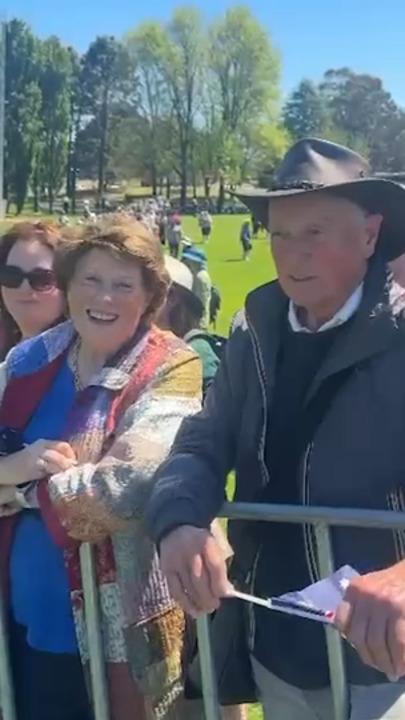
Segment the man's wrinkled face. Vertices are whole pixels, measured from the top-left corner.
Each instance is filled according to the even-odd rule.
[[[270,204],[270,229],[273,254],[282,288],[296,306],[304,308],[318,317],[328,319],[342,306],[365,277],[368,261],[374,253],[383,217],[379,215],[371,215],[350,201],[327,193],[307,193],[293,196],[273,199]]]

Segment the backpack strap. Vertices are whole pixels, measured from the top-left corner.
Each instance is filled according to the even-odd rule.
[[[198,328],[188,332],[183,339],[185,343],[189,343],[194,340],[198,339],[202,339],[207,340],[211,345],[211,335],[203,330]]]

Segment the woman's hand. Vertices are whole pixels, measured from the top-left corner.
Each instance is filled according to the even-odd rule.
[[[2,486],[0,489],[0,518],[8,516],[13,515],[21,511],[21,507],[17,501],[16,496],[16,486]]]
[[[0,485],[18,485],[35,480],[38,480],[50,475],[65,471],[77,464],[75,453],[69,444],[65,442],[55,441],[51,441],[40,439],[16,453],[0,459]]]

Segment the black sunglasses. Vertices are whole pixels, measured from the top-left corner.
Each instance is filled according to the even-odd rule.
[[[52,270],[43,268],[36,268],[29,272],[25,272],[17,266],[11,265],[4,265],[0,267],[0,286],[12,289],[19,288],[26,278],[31,288],[35,291],[48,291],[56,287],[57,283],[55,274]]]

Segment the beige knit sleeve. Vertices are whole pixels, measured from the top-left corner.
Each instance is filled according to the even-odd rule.
[[[79,541],[99,542],[107,536],[125,528],[127,521],[143,518],[144,509],[151,492],[155,473],[160,464],[166,459],[182,421],[187,417],[198,412],[200,408],[201,384],[201,364],[199,358],[187,350],[180,359],[173,363],[169,370],[155,379],[135,404],[129,407],[116,430],[116,438],[108,452],[97,464],[85,463],[50,478],[48,485],[49,494],[58,512],[59,518],[70,536]]]

